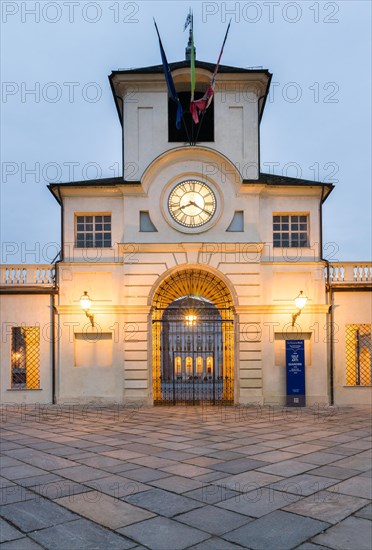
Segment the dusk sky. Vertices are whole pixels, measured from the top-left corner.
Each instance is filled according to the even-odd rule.
[[[153,19],[155,15],[169,62],[183,60],[188,36],[183,27],[190,5],[194,13],[194,31],[197,60],[216,63],[228,21],[232,17],[231,28],[222,59],[223,64],[247,68],[264,68],[273,73],[272,87],[261,125],[261,171],[334,183],[336,187],[324,205],[324,257],[332,261],[371,261],[371,57],[371,5],[370,1],[300,2],[261,1],[257,2],[127,2],[121,1],[83,2],[66,0],[62,2],[2,1],[1,53],[2,75],[1,205],[2,261],[9,263],[49,263],[57,253],[60,242],[60,208],[46,187],[48,183],[121,176],[121,130],[107,76],[114,70],[160,64],[160,54]]]

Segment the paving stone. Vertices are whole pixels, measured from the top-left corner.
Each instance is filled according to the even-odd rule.
[[[278,510],[253,521],[242,527],[223,535],[225,539],[245,546],[247,541],[249,541],[249,548],[254,550],[273,549],[289,549],[293,548],[327,528],[330,524]]]
[[[355,516],[360,517],[366,519],[372,520],[372,503],[369,504],[354,514]]]
[[[296,550],[333,550],[328,547],[322,546],[308,542],[296,547]]]
[[[313,542],[336,550],[370,550],[371,546],[371,523],[363,518],[349,517],[343,521],[325,531],[325,532],[314,537]]]
[[[0,486],[1,488],[8,487],[15,485],[15,483],[5,478],[0,476]],[[17,482],[18,483],[19,483],[18,479]]]
[[[135,469],[125,472],[125,475],[127,478],[142,482],[146,482],[164,478],[170,476],[170,474],[164,471],[143,467],[144,468]]]
[[[304,454],[313,453],[321,450],[325,448],[323,445],[318,445],[310,443],[301,443],[294,445],[287,447],[286,446],[286,451],[291,452],[302,454]]]
[[[117,459],[106,456],[100,455],[95,455],[84,459],[80,459],[79,462],[88,466],[101,469],[106,469],[106,467],[115,466],[122,466],[122,461]]]
[[[50,474],[46,473],[46,474],[38,476],[34,476],[23,478],[18,479],[17,478],[16,483],[24,487],[30,487],[47,483],[55,481],[59,481],[63,479],[59,476],[55,474]]]
[[[209,534],[167,518],[158,517],[118,530],[119,532],[139,542],[152,550],[184,550],[190,546],[209,538]]]
[[[345,458],[333,463],[333,465],[338,467],[349,468],[361,471],[369,470],[371,466],[371,460],[370,456],[363,456],[360,454],[358,455],[352,456]]]
[[[183,496],[189,497],[197,500],[205,504],[214,504],[218,502],[224,501],[233,497],[240,495],[241,493],[227,488],[211,484],[207,484],[202,487],[189,492],[183,493]]]
[[[13,458],[20,458],[24,462],[31,465],[48,471],[57,469],[66,468],[72,466],[76,466],[74,462],[67,459],[52,455],[38,450],[30,449],[20,449],[11,451]]]
[[[86,482],[86,481],[99,479],[107,476],[107,472],[87,466],[83,465],[79,465],[59,470],[55,470],[54,474],[55,473],[61,476],[74,481],[79,482]]]
[[[220,538],[215,537],[211,537],[211,538],[196,545],[189,548],[188,550],[236,550],[243,549],[243,547],[239,545],[234,544]]]
[[[1,550],[41,550],[44,548],[38,544],[30,538],[28,537],[23,537],[23,538],[7,542],[1,544]]]
[[[294,460],[286,460],[286,461],[274,463],[259,469],[259,471],[281,476],[286,477],[290,477],[313,469],[317,467],[312,464],[305,463]]]
[[[344,444],[345,447],[349,447],[353,449],[367,450],[370,449],[371,445],[371,442],[369,441],[364,440],[360,439],[361,440],[357,440],[347,443]]]
[[[1,444],[1,451],[3,452],[7,450],[11,450],[19,448],[22,448],[22,445],[20,445],[14,442],[8,441],[3,440]]]
[[[372,476],[372,469],[370,469],[359,473],[360,476],[362,477],[366,477],[371,478]]]
[[[207,467],[209,468],[211,466],[222,462],[221,459],[215,459],[210,457],[202,456],[197,456],[183,461],[188,464],[193,464],[198,466]]]
[[[1,456],[0,459],[0,470],[3,468],[13,466],[22,466],[23,464],[24,463],[20,461],[15,459],[10,456]]]
[[[339,494],[339,492],[321,491],[283,508],[287,511],[325,521],[334,524],[339,522],[359,509],[369,502],[365,499],[357,498],[357,497]]]
[[[234,497],[217,503],[216,506],[236,512],[254,518],[258,518],[280,508],[283,508],[289,504],[295,502],[301,498],[300,496],[274,490],[270,488],[262,487],[258,487],[256,490],[245,493],[240,493]]]
[[[213,485],[217,485],[225,488],[234,490],[242,493],[246,493],[252,490],[256,490],[259,487],[271,484],[283,478],[264,472],[251,470],[247,472],[223,478],[219,480],[212,482]]]
[[[222,451],[212,452],[210,449],[209,452],[205,453],[208,457],[218,459],[225,461],[236,459],[238,459],[245,458],[244,454],[243,454],[239,452],[226,451]]]
[[[318,476],[322,476],[331,478],[335,478],[339,480],[343,480],[348,478],[359,474],[360,472],[356,470],[348,468],[344,468],[331,465],[326,465],[315,469],[311,471],[312,474]]]
[[[134,464],[155,468],[160,468],[168,466],[176,465],[177,463],[176,461],[162,458],[154,457],[141,457],[132,459],[130,460]]]
[[[151,489],[151,490],[126,497],[123,500],[137,506],[139,506],[157,514],[167,517],[172,517],[178,514],[186,512],[203,506],[204,505],[200,502],[184,496],[159,489]]]
[[[294,494],[303,497],[319,492],[335,485],[335,489],[337,488],[338,480],[334,478],[327,478],[304,473],[300,475],[284,479],[271,485],[270,487],[277,490]]]
[[[19,539],[19,538],[24,537],[23,533],[19,531],[7,522],[4,519],[0,518],[0,543],[2,543],[8,541]]]
[[[246,524],[249,519],[240,514],[227,510],[222,509],[211,505],[207,505],[202,508],[178,515],[176,520],[214,535],[220,535]]]
[[[187,461],[187,459],[191,459],[196,457],[193,453],[181,451],[160,451],[158,450],[154,453],[153,453],[156,457],[168,459],[178,461]]]
[[[215,452],[218,453],[230,453],[230,451],[219,451],[215,449],[213,448],[215,447],[205,445],[204,447],[191,447],[187,449],[187,452],[193,455],[194,456],[208,456]],[[236,458],[236,453],[234,453],[234,454]]]
[[[28,532],[48,527],[76,519],[76,515],[70,512],[64,508],[46,499],[40,498],[36,502],[32,500],[15,503],[7,505],[1,507],[1,513],[5,518],[18,527],[24,532]]]
[[[62,498],[55,502],[103,526],[115,529],[129,525],[135,522],[139,522],[154,516],[154,514],[110,496],[103,493],[98,493],[94,491]]]
[[[121,462],[121,464],[116,466],[107,466],[103,469],[109,473],[116,473],[119,475],[128,471],[138,469],[138,465],[136,464]]]
[[[112,451],[115,452],[115,450],[112,446],[108,445],[95,445],[91,443],[91,445],[87,447],[86,446],[86,451],[90,452],[91,453],[99,453],[108,452]]]
[[[213,473],[213,470],[198,466],[182,463],[172,466],[161,468],[162,472],[163,471],[173,475],[177,475],[186,477],[191,478],[202,475]]]
[[[65,550],[101,550],[105,549],[116,550],[123,550],[135,548],[136,543],[128,540],[124,537],[116,534],[88,520],[82,519],[64,524],[45,529],[30,535],[33,539],[41,544],[49,550],[62,550],[61,541]]]
[[[53,500],[67,496],[74,495],[80,493],[87,492],[91,490],[90,488],[71,480],[69,480],[62,478],[60,478],[57,480],[46,483],[32,486],[32,491],[48,499]]]
[[[30,465],[24,464],[25,465],[3,468],[1,471],[2,476],[10,480],[16,480],[22,478],[40,475],[44,475],[48,474],[48,472],[39,468]]]
[[[226,472],[218,472],[216,471],[209,474],[202,475],[195,478],[195,480],[205,483],[207,483],[227,477],[226,476]]]
[[[4,505],[28,500],[32,500],[38,498],[38,497],[35,493],[30,491],[26,488],[18,485],[13,485],[13,486],[1,488],[0,491],[0,505]]]
[[[212,469],[232,474],[237,474],[265,466],[269,463],[264,461],[255,459],[245,458],[241,458],[239,459],[235,459],[225,462],[217,464],[211,467]]]
[[[104,493],[112,496],[116,498],[132,495],[139,492],[151,489],[148,485],[143,484],[137,481],[116,475],[112,475],[107,477],[86,482],[86,485],[94,489],[98,493]]]
[[[272,450],[268,451],[254,455],[255,459],[264,461],[267,463],[273,463],[291,459],[295,459],[299,457],[299,453],[293,453],[281,450]]]
[[[338,484],[338,491],[343,494],[352,495],[362,497],[368,499],[372,499],[372,481],[371,477],[355,476],[343,481]]]
[[[180,476],[172,476],[150,482],[149,483],[150,485],[167,490],[177,493],[181,494],[187,491],[202,487],[202,482]]]
[[[339,457],[339,459],[342,457],[350,457],[356,454],[358,451],[348,448],[346,448],[342,446],[335,446],[327,448],[327,452],[334,454]]]
[[[315,452],[306,454],[302,456],[298,456],[295,460],[302,462],[306,462],[312,464],[316,464],[321,466],[330,464],[338,460],[340,456],[326,452],[318,451],[320,452]]]

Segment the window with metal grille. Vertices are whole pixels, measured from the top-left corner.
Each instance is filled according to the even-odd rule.
[[[372,349],[371,324],[351,324],[346,326],[346,385],[351,386],[367,386],[371,385],[372,365]]]
[[[105,214],[100,214],[98,215],[76,215],[76,247],[81,248],[111,248],[111,215]]]
[[[12,327],[11,352],[11,387],[15,389],[36,389],[40,387],[40,374],[39,370],[40,362],[40,331],[39,327]]]
[[[293,214],[295,215],[273,215],[273,247],[291,247],[295,248],[304,247],[309,247],[309,239],[308,232],[309,228],[308,219],[308,215]]]

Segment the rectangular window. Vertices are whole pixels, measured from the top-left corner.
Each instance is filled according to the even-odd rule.
[[[372,354],[372,349],[371,324],[351,324],[346,326],[346,385],[351,386],[371,386]]]
[[[292,215],[273,215],[273,247],[279,247],[294,248],[309,247],[309,238],[308,231],[309,233],[308,215],[303,215],[296,214]]]
[[[111,248],[111,215],[103,214],[97,215],[76,215],[76,248]]]
[[[36,389],[40,387],[40,375],[39,371],[40,365],[40,331],[39,327],[13,327],[11,337],[11,387],[15,389]]]

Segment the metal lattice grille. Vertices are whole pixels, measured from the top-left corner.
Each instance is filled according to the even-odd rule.
[[[40,387],[40,375],[39,371],[40,357],[40,331],[39,327],[12,327],[12,334],[11,363],[11,387],[21,389],[36,389]]]
[[[371,385],[372,367],[372,350],[371,325],[367,324],[358,325],[354,324],[352,325],[346,325],[346,384],[352,386],[367,386]]]
[[[208,300],[199,296],[185,296],[175,300],[167,307],[163,309],[156,308],[153,313],[153,384],[155,404],[179,404],[194,405],[203,403],[216,404],[232,404],[234,400],[234,322],[231,308],[217,308]]]

